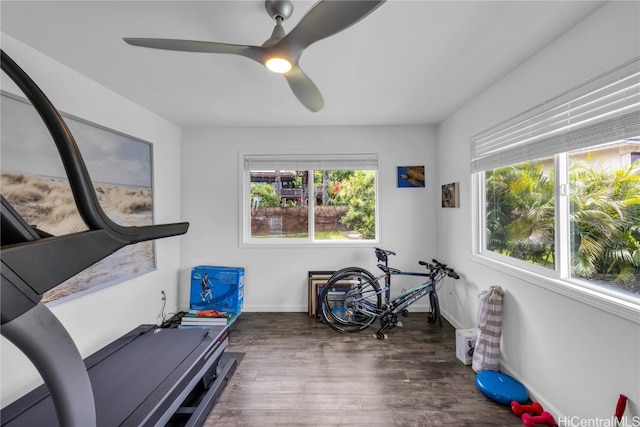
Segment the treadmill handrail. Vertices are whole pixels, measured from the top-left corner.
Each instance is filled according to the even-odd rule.
[[[144,226],[122,226],[112,221],[105,213],[100,205],[96,195],[87,169],[79,149],[63,118],[47,97],[33,81],[4,51],[0,49],[1,55],[0,61],[2,70],[9,76],[24,93],[43,120],[52,136],[62,160],[79,213],[88,228],[92,230],[104,229],[115,239],[128,244],[183,234],[187,231],[189,224],[185,222],[179,223]]]
[[[125,246],[139,242],[186,233],[189,223],[181,223],[135,227],[122,226],[112,222],[100,206],[89,175],[77,144],[60,114],[36,84],[4,51],[0,49],[0,67],[26,95],[46,125],[60,154],[79,213],[89,230],[56,237],[31,228],[4,197],[0,206],[1,223],[11,236],[3,240],[0,249],[0,283],[0,333],[14,343],[31,361],[38,370],[51,394],[60,425],[96,426],[96,416],[92,387],[81,356],[71,337],[55,315],[40,302],[42,293],[58,285],[64,280]],[[45,260],[49,268],[43,267]]]

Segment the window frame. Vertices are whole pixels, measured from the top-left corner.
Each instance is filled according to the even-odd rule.
[[[485,225],[486,211],[484,203],[485,185],[484,172],[472,173],[471,179],[472,197],[472,250],[471,259],[477,263],[553,292],[602,310],[640,325],[640,299],[593,284],[569,277],[570,264],[567,244],[558,243],[558,239],[568,241],[568,203],[560,203],[556,205],[564,205],[567,209],[556,209],[556,230],[565,229],[566,233],[556,232],[556,247],[563,248],[555,268],[550,269],[485,249]],[[561,191],[561,185],[555,185],[556,198]],[[567,196],[559,196],[566,200]],[[556,167],[556,176],[559,172]],[[567,219],[559,218],[561,215]]]
[[[637,58],[613,70],[532,109],[471,138],[472,252],[471,259],[478,263],[556,293],[584,303],[636,323],[640,325],[640,298],[602,287],[585,280],[571,278],[569,221],[568,172],[569,154],[577,148],[570,144],[562,149],[549,152],[549,141],[562,141],[556,134],[533,141],[529,148],[526,141],[504,146],[491,153],[480,153],[487,139],[490,147],[491,134],[512,133],[514,128],[525,129],[525,120],[534,122],[568,100],[575,99],[594,89],[604,88],[613,80],[631,69],[637,72],[640,59]],[[555,267],[551,269],[491,251],[486,249],[486,202],[485,171],[498,167],[518,164],[522,162],[550,156],[554,157],[555,189]],[[634,109],[630,114],[625,110],[625,120],[631,115],[626,135],[617,139],[628,139],[630,133],[638,133],[638,112]],[[601,132],[602,140],[588,142],[581,147],[596,147],[616,140],[610,137],[611,133]],[[580,135],[580,127],[566,131],[567,135]],[[632,90],[632,98],[636,100],[638,88]],[[605,123],[596,121],[590,129]],[[607,121],[615,121],[617,117],[608,116]],[[522,158],[522,151],[528,152],[527,158]],[[618,135],[618,129],[614,129],[613,134]],[[602,125],[600,130],[608,130]]]
[[[239,204],[239,248],[290,247],[372,247],[380,244],[381,239],[380,200],[380,184],[379,153],[325,152],[309,150],[302,152],[293,152],[284,150],[280,152],[256,150],[238,152],[240,197]],[[262,157],[273,159],[282,158],[284,162],[290,163],[293,158],[300,158],[302,163],[326,160],[329,166],[323,168],[309,169],[297,167],[296,170],[306,170],[311,178],[307,180],[309,194],[313,194],[314,184],[313,175],[314,171],[342,169],[347,170],[376,170],[375,185],[375,239],[351,240],[314,240],[315,226],[314,219],[315,203],[308,203],[308,238],[252,238],[251,233],[251,205],[250,201],[251,187],[251,179],[250,175],[251,167],[247,167],[247,158]],[[360,166],[362,162],[366,163],[375,162],[375,168],[367,169],[356,167],[349,169],[348,165]],[[339,168],[331,167],[339,156],[342,160],[343,165]]]

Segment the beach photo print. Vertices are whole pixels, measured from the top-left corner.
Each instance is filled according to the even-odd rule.
[[[77,211],[67,177],[55,145],[47,129],[33,107],[26,100],[3,93],[1,97],[1,193],[30,225],[56,236],[83,231],[87,228]],[[152,144],[73,117],[62,115],[76,141],[86,164],[98,198],[105,213],[115,222],[124,226],[140,226],[153,224],[152,155]],[[127,280],[155,269],[155,244],[151,241],[127,246],[97,263],[44,294],[42,301],[46,303],[57,303]]]

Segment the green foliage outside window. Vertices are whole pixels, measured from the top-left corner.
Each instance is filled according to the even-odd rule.
[[[347,201],[348,210],[341,222],[361,234],[366,239],[371,239],[375,238],[375,171],[362,171],[358,170],[353,172],[352,176],[342,181],[336,195],[336,199]]]
[[[620,169],[603,168],[584,162],[570,163],[569,174],[570,191],[571,269],[574,277],[603,282],[615,282],[616,286],[640,294],[640,161],[636,161],[628,167]],[[530,162],[512,166],[499,168],[486,173],[487,227],[487,249],[505,255],[554,269],[554,240],[555,208],[553,171],[546,169],[542,163]]]
[[[364,239],[375,239],[375,171],[351,170],[327,170],[314,172],[314,187],[320,194],[323,205],[348,206],[348,211],[341,219],[341,223],[361,234]]]
[[[271,185],[266,183],[254,183],[252,182],[250,186],[252,200],[259,200],[259,207],[276,207],[280,206],[280,199],[276,192],[275,188]]]
[[[492,207],[487,209],[487,226],[488,236],[487,249],[509,256],[554,269],[554,181],[548,176],[553,175],[553,171],[546,174],[542,164],[531,162],[518,165],[500,168],[487,173],[487,204]]]
[[[321,197],[322,205],[327,205],[345,206],[348,204],[347,193],[339,191],[347,185],[357,171],[349,170],[325,170],[323,171],[314,171],[314,187]]]
[[[252,205],[263,207],[294,207],[306,202],[313,203],[314,198],[317,204],[327,206],[348,206],[347,213],[340,219],[341,223],[360,234],[363,239],[375,239],[375,205],[376,171],[357,170],[321,170],[314,172],[314,195],[310,197],[311,201],[289,200],[285,203],[278,195],[274,186],[268,183],[251,182],[250,186]],[[288,188],[299,189],[305,189],[306,184],[299,174]],[[343,234],[336,232],[340,237]]]
[[[571,186],[571,196],[570,203],[572,238],[572,272],[579,277],[605,281],[615,281],[623,287],[640,294],[640,161],[636,161],[625,169],[614,169],[593,167],[583,162],[572,163],[569,173]]]

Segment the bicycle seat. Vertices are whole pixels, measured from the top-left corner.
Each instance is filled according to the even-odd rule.
[[[395,255],[395,252],[376,247],[375,250],[376,255],[379,262],[384,262],[386,263],[388,259],[388,255]]]
[[[384,272],[387,274],[400,274],[401,272],[401,270],[383,265],[381,264],[376,265]]]

